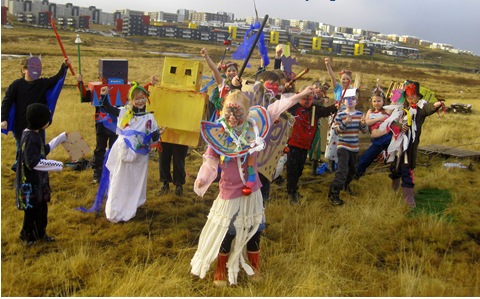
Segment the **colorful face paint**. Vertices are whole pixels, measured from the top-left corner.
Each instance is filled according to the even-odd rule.
[[[235,127],[239,126],[243,124],[245,120],[245,110],[239,105],[235,103],[227,103],[226,107],[225,108],[225,113],[224,117],[227,122],[232,128]]]
[[[356,106],[357,101],[355,97],[349,97],[344,99],[345,105],[348,107],[352,107]]]
[[[228,67],[227,66],[226,72],[227,76],[231,79],[233,79],[238,73],[238,71],[235,65],[233,65]]]
[[[141,92],[136,95],[134,101],[133,99],[133,103],[135,107],[140,109],[143,108],[146,104],[146,97],[144,93]]]
[[[277,83],[273,84],[269,83],[271,82],[266,82],[264,85],[266,89],[267,89],[274,94],[275,97],[280,91]]]
[[[306,98],[302,98],[300,101],[301,106],[305,108],[310,108],[313,102],[313,96],[310,96]]]
[[[28,73],[31,79],[35,80],[39,78],[40,78],[42,71],[42,64],[40,58],[36,57],[31,57],[28,61]]]

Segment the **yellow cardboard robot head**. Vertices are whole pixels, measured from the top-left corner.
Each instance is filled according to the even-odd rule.
[[[199,92],[201,86],[203,71],[203,66],[200,62],[187,59],[183,59],[167,57],[165,59],[163,72],[162,79],[162,87],[180,91],[192,91]]]

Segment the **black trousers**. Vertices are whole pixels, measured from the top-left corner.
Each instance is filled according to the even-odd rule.
[[[262,184],[261,191],[263,199],[264,202],[269,199],[270,195],[270,187],[271,183],[270,182],[265,176],[258,172],[259,178]]]
[[[185,170],[185,160],[188,149],[188,146],[162,142],[161,145],[163,149],[162,152],[159,152],[159,161],[160,181],[166,183],[172,182],[176,186],[181,186],[185,184],[186,173]],[[171,176],[170,167],[173,156],[173,181]]]
[[[36,208],[24,210],[24,215],[23,226],[20,234],[20,238],[26,242],[35,241],[43,238],[46,233],[46,229],[48,222],[47,218],[48,214],[48,207],[46,202],[40,202]]]
[[[112,148],[112,147],[118,136],[117,135],[113,135],[102,133],[97,133],[96,136],[96,147],[94,151],[94,155],[92,163],[92,167],[94,170],[94,172],[100,172],[101,174],[101,170],[103,166],[105,153],[106,153],[107,146],[108,144],[108,148]]]
[[[260,247],[259,248],[260,243],[261,231],[257,231],[254,235],[247,243],[247,251],[249,251],[254,252],[259,251]],[[231,246],[232,242],[236,235],[229,234],[227,233],[221,245],[220,252],[221,253],[223,254],[230,253],[231,249]]]
[[[335,177],[331,185],[335,189],[342,189],[346,185],[348,185],[353,179],[356,172],[356,165],[358,156],[358,152],[353,152],[348,150],[344,148],[337,149],[338,163],[337,169],[335,172]]]
[[[287,153],[287,163],[286,161],[287,169],[287,193],[292,194],[296,193],[298,189],[297,185],[300,177],[302,175],[304,167],[308,153],[308,149],[302,149],[292,145],[288,145],[289,149],[289,153]]]

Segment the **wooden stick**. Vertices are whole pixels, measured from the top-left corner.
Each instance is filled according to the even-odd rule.
[[[52,19],[52,20],[51,24],[56,36],[56,37],[61,49],[64,56],[64,58],[68,58],[67,54],[66,53],[62,43],[55,26],[55,19]],[[75,76],[74,70],[73,69],[71,65],[72,64],[68,64],[69,68],[73,76]]]
[[[315,105],[313,105],[312,112],[311,126],[313,127],[314,126],[315,116],[315,107],[316,109]]]

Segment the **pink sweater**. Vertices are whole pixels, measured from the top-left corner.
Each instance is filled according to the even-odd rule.
[[[232,199],[237,198],[243,195],[242,191],[245,186],[241,178],[236,158],[227,162],[225,157],[225,161],[219,164],[222,170],[221,177],[219,184],[220,193],[219,194],[220,198],[225,199]],[[287,110],[299,101],[291,96],[290,98],[283,98],[268,106],[267,111],[272,122],[278,118],[280,114]],[[212,167],[206,167],[205,163],[204,163],[198,174],[197,180],[206,181],[215,176],[212,172],[217,170]],[[209,146],[204,155],[204,160],[208,160],[212,161],[211,159],[219,161],[221,156],[217,153]],[[255,185],[252,189],[252,192],[257,191],[262,186],[258,174],[256,162],[258,153],[256,152],[252,155],[255,159],[254,169],[256,176]],[[244,167],[245,175],[247,172],[247,163],[245,163]],[[210,185],[213,180],[206,183]],[[246,181],[247,177],[244,178]],[[244,157],[239,158],[243,159]]]

